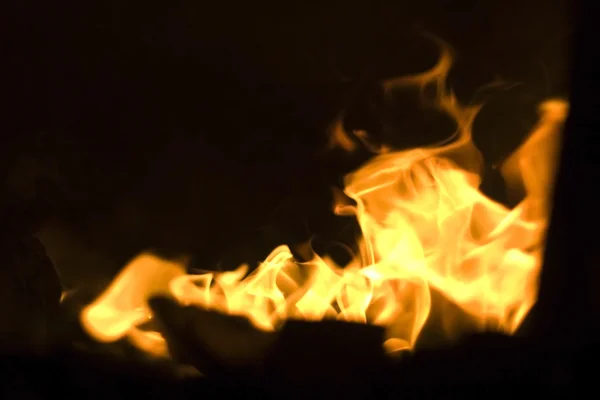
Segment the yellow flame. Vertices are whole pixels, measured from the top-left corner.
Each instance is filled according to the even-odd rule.
[[[163,260],[148,254],[141,254],[129,263],[100,297],[91,305],[84,308],[81,313],[81,319],[84,323],[85,329],[97,340],[103,342],[109,342],[117,340],[131,332],[133,328],[150,320],[151,316],[147,301],[150,297],[158,295],[168,295],[170,282],[175,278],[185,274],[185,267],[176,263]]]
[[[390,352],[412,348],[429,315],[431,307],[431,290],[436,290],[478,321],[483,328],[514,332],[535,302],[546,228],[549,212],[549,202],[561,126],[567,115],[567,102],[553,99],[542,104],[539,123],[530,136],[501,168],[510,190],[521,191],[522,201],[512,210],[488,198],[478,190],[482,157],[473,144],[471,128],[480,106],[462,106],[445,84],[452,62],[452,54],[447,44],[434,38],[443,51],[438,63],[425,73],[389,80],[382,85],[390,97],[398,88],[415,87],[421,90],[421,100],[454,118],[457,129],[452,142],[435,146],[395,152],[382,151],[368,163],[346,177],[344,193],[357,203],[351,206],[339,192],[335,197],[334,212],[341,215],[355,215],[361,227],[360,252],[344,269],[328,257],[315,255],[309,262],[297,262],[286,245],[278,246],[250,275],[246,264],[231,272],[186,275],[184,265],[144,254],[133,260],[114,281],[104,294],[82,312],[80,320],[91,335],[101,341],[113,341],[126,336],[141,349],[155,354],[167,352],[157,332],[144,332],[137,328],[152,317],[146,301],[155,294],[168,294],[184,305],[193,305],[247,318],[259,329],[275,331],[287,318],[318,320],[329,318],[386,326],[387,336],[384,346]],[[338,122],[334,127],[330,143],[352,152],[357,146]],[[426,97],[426,89],[433,89],[434,96]]]

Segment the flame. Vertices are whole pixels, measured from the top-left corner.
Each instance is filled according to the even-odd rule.
[[[81,317],[85,328],[93,337],[102,342],[112,342],[130,333],[137,337],[141,336],[133,328],[150,320],[152,316],[147,306],[147,301],[151,296],[169,294],[169,284],[174,279],[185,274],[185,267],[176,263],[162,260],[148,254],[142,254],[131,261],[115,279],[103,294],[94,302],[93,306],[86,307],[82,310]]]
[[[567,114],[567,102],[560,100],[548,100],[541,105],[539,122],[526,141],[500,167],[511,191],[520,192],[521,203],[510,209],[480,193],[482,156],[473,144],[471,128],[481,105],[462,106],[445,83],[453,58],[449,45],[433,37],[441,47],[441,57],[433,68],[423,73],[390,80],[382,83],[388,99],[400,88],[418,88],[422,103],[449,115],[456,123],[456,132],[451,141],[434,146],[403,151],[392,151],[383,147],[371,161],[346,177],[344,193],[335,192],[333,209],[337,215],[354,215],[361,227],[360,251],[346,267],[337,266],[329,256],[319,256],[310,250],[310,243],[304,244],[312,258],[307,262],[297,262],[287,245],[278,246],[249,276],[247,264],[229,272],[186,274],[184,263],[169,262],[148,254],[142,254],[129,263],[104,294],[82,311],[81,320],[84,327],[96,340],[108,342],[127,337],[138,347],[152,354],[166,354],[164,341],[159,333],[140,329],[152,316],[146,300],[157,294],[169,295],[183,305],[191,305],[248,318],[259,330],[277,330],[286,319],[319,320],[329,318],[385,326],[388,334],[384,347],[390,352],[413,348],[432,308],[431,290],[435,290],[459,307],[483,328],[513,333],[535,302],[549,211],[550,198],[561,128]],[[339,123],[334,123],[330,144],[352,152],[358,145]],[[366,146],[366,134],[355,134]]]

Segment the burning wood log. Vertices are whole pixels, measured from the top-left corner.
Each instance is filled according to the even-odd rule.
[[[332,320],[316,322],[290,320],[285,325],[267,357],[266,366],[266,381],[271,382],[274,392],[295,398],[299,398],[311,394],[316,390],[321,393],[361,395],[373,392],[387,365],[387,359],[381,345],[384,335],[384,329],[374,326]]]
[[[169,299],[157,297],[150,300],[150,305],[158,321],[172,357],[182,363],[194,366],[203,373],[210,376],[234,375],[239,376],[242,371],[246,374],[256,375],[260,370],[268,349],[276,339],[276,334],[260,331],[253,327],[246,318],[231,316],[191,306],[183,307]]]
[[[58,343],[59,303],[61,287],[58,277],[51,262],[46,255],[43,246],[33,237],[11,231],[5,226],[0,235],[0,250],[4,256],[3,264],[0,270],[0,357],[0,366],[3,378],[0,387],[0,396],[10,398],[31,394],[32,389],[28,384],[28,377],[32,372],[28,363],[14,363],[9,357],[27,355],[42,355],[47,353]]]
[[[0,351],[13,353],[22,351],[35,353],[45,351],[55,339],[56,325],[59,312],[59,302],[61,294],[61,285],[57,274],[41,243],[34,237],[9,229],[5,226],[0,235],[0,248],[5,258],[3,267],[0,271],[2,288],[0,292],[0,320],[2,321],[0,331]]]
[[[39,138],[32,138],[33,144],[25,151],[21,149],[12,149],[16,154],[11,156],[3,185],[0,189],[0,247],[5,258],[3,267],[0,272],[2,285],[0,292],[0,319],[2,326],[0,330],[2,338],[0,351],[15,353],[23,351],[36,353],[45,351],[57,340],[59,307],[62,288],[59,276],[43,245],[36,237],[36,233],[44,221],[52,214],[60,200],[60,195],[64,188],[60,180],[55,160],[42,153],[43,141]]]
[[[192,365],[212,378],[234,377],[245,381],[251,378],[259,380],[273,392],[294,397],[307,394],[317,386],[324,391],[324,384],[330,391],[342,389],[344,393],[367,389],[372,390],[377,379],[382,378],[387,362],[382,346],[384,329],[380,327],[336,321],[309,322],[288,320],[279,334],[260,331],[253,327],[247,319],[192,307],[183,307],[165,298],[155,298],[149,301],[156,317],[160,322],[161,330],[168,343],[170,354],[179,362]]]
[[[0,354],[2,358],[1,367],[8,366],[8,370],[3,373],[4,381],[14,383],[6,389],[2,384],[0,390],[7,389],[10,394],[22,396],[31,392],[31,388],[27,387],[27,377],[31,372],[26,366],[10,361],[13,356],[46,355],[61,342],[60,331],[60,310],[59,306],[62,290],[59,276],[43,245],[35,235],[40,225],[51,213],[57,199],[57,177],[50,161],[32,155],[24,156],[20,150],[13,147],[6,147],[2,150],[13,150],[8,156],[8,170],[3,185],[0,189],[0,250],[4,257],[0,275]]]

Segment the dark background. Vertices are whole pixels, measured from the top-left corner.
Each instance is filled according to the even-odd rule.
[[[40,5],[25,1],[6,12],[3,30],[5,96],[10,102],[4,109],[0,164],[4,176],[4,214],[26,218],[29,230],[38,232],[67,289],[91,283],[100,288],[128,258],[149,247],[171,254],[194,254],[197,263],[209,267],[233,253],[243,254],[261,234],[272,237],[263,251],[279,240],[276,230],[264,234],[264,227],[273,220],[273,212],[283,201],[298,207],[300,196],[320,205],[327,187],[361,160],[340,161],[339,156],[316,156],[325,144],[327,125],[343,107],[359,113],[372,84],[379,79],[426,69],[436,61],[435,47],[414,32],[417,26],[439,35],[453,45],[459,58],[449,80],[463,103],[471,100],[480,86],[499,80],[519,85],[490,94],[475,126],[475,140],[488,162],[485,191],[503,201],[502,183],[490,167],[514,150],[536,120],[536,105],[547,96],[566,96],[570,16],[564,1],[423,1],[380,4],[334,1],[316,5],[223,2],[207,5],[197,1],[169,2],[168,6],[130,2]],[[400,109],[394,123],[396,135],[381,133],[382,139],[400,148],[433,143],[448,133],[432,116],[416,108]],[[367,89],[356,92],[357,85],[367,82]]]

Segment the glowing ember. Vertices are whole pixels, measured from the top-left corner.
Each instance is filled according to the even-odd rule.
[[[549,202],[562,125],[567,115],[567,103],[560,100],[547,101],[540,107],[541,119],[528,139],[500,168],[510,189],[522,191],[522,202],[510,210],[479,192],[481,155],[472,142],[471,127],[480,106],[461,106],[445,83],[452,59],[448,46],[440,42],[442,54],[437,65],[426,73],[390,80],[383,84],[388,95],[398,88],[419,87],[424,98],[425,89],[435,89],[435,96],[425,102],[452,117],[457,125],[455,140],[446,145],[395,152],[382,149],[370,162],[346,177],[344,194],[357,204],[351,205],[338,194],[333,209],[337,215],[355,215],[361,227],[360,252],[345,268],[338,267],[330,257],[314,255],[308,242],[304,250],[313,257],[309,262],[297,263],[286,245],[278,246],[255,271],[248,275],[246,264],[231,272],[188,275],[184,263],[168,262],[147,254],[140,255],[128,264],[104,294],[82,311],[81,320],[86,330],[99,341],[110,342],[126,336],[138,347],[153,354],[165,354],[165,340],[156,332],[147,332],[137,328],[152,318],[147,302],[150,297],[159,294],[172,296],[180,303],[247,317],[258,329],[275,330],[287,319],[319,320],[329,318],[381,325],[387,328],[386,350],[393,351],[412,348],[430,312],[431,304],[430,290],[435,289],[479,322],[482,329],[498,329],[509,333],[514,332],[535,302],[549,210]],[[337,122],[332,130],[329,145],[351,151],[368,140],[364,132],[348,135]]]

